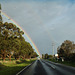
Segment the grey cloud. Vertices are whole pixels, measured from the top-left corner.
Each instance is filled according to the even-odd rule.
[[[74,33],[75,31],[75,20],[74,22],[75,18],[75,4],[66,3],[66,5],[64,2],[64,6],[62,3],[54,2],[43,2],[45,3],[39,2],[17,2],[13,1],[15,2],[10,2],[4,3],[3,1],[2,6],[2,8],[3,12],[4,12],[17,22],[28,34],[36,45],[40,52],[41,53],[47,53],[52,54],[52,41],[54,41],[56,45],[55,52],[56,54],[56,49],[64,40],[68,39],[72,41],[75,41],[74,37],[75,37]],[[4,17],[3,17],[4,21],[9,21]]]

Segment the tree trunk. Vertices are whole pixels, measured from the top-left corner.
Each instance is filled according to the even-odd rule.
[[[20,58],[20,56],[18,56],[17,55],[16,60],[19,60]]]
[[[2,59],[5,63],[5,59],[6,55],[4,54],[2,54]]]
[[[24,60],[25,60],[25,55],[21,58]]]
[[[4,62],[7,54],[6,50],[1,50],[2,61],[3,60]]]
[[[9,61],[11,61],[11,55],[9,55]]]
[[[16,59],[19,60],[19,57]]]

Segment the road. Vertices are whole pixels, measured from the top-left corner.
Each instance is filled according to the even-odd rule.
[[[33,64],[21,72],[22,73],[16,74],[19,75],[75,75],[75,68],[73,67],[66,66],[56,63],[50,61],[40,60],[36,60]]]

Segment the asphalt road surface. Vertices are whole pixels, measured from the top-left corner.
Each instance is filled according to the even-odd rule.
[[[66,66],[56,63],[48,61],[42,60],[36,60],[32,65],[28,67],[24,70],[18,74],[16,75],[75,75],[75,68],[73,67]]]

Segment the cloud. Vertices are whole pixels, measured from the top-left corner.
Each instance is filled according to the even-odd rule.
[[[2,4],[2,11],[4,12],[17,22],[28,34],[32,39],[38,48],[41,53],[47,53],[52,54],[52,42],[53,40],[56,44],[56,49],[64,40],[68,39],[74,41],[75,41],[74,37],[75,37],[74,33],[75,31],[75,20],[74,22],[75,18],[75,3],[73,3],[68,0],[64,1],[66,0],[61,1],[63,0],[58,1],[60,0],[43,0],[46,2],[39,2],[41,1],[36,2],[35,0],[32,2],[30,2],[22,0],[17,1],[17,0],[12,2],[11,1],[6,3],[7,2],[1,2]],[[3,17],[4,21],[9,21],[4,17]],[[56,54],[56,50],[55,48],[55,52]],[[7,0],[3,0],[5,1]]]

